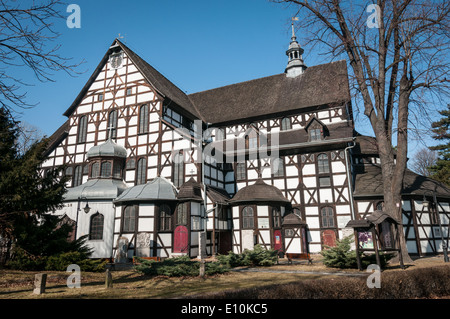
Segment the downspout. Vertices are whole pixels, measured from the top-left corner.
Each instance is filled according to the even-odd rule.
[[[353,194],[353,190],[352,181],[349,168],[348,154],[348,150],[354,148],[356,145],[356,143],[354,142],[356,138],[354,136],[352,141],[353,145],[346,147],[344,151],[345,153],[345,159],[347,174],[348,183],[349,187],[349,191],[350,199],[349,198],[350,203],[352,219],[355,220],[356,220],[356,216],[354,208]]]

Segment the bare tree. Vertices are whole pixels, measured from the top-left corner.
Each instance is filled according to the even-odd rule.
[[[430,167],[436,164],[437,157],[437,153],[435,151],[431,150],[428,148],[421,148],[415,155],[412,159],[410,159],[411,163],[410,168],[415,172],[421,175],[426,176],[428,177],[432,175],[432,170],[431,172]]]
[[[53,71],[64,71],[72,76],[76,74],[75,68],[81,63],[70,63],[70,59],[61,56],[58,52],[60,45],[53,43],[59,36],[54,27],[54,22],[65,18],[60,12],[65,12],[65,8],[60,0],[14,1],[0,0],[0,105],[10,110],[34,106],[26,101],[26,92],[23,91],[23,87],[31,84],[16,76],[15,68],[28,68],[38,81],[52,81]]]
[[[44,135],[42,131],[37,127],[25,121],[18,122],[18,137],[16,141],[16,146],[17,150],[20,155],[24,155],[35,143],[43,139]]]
[[[448,55],[449,51],[449,27],[450,2],[443,0],[430,1],[424,0],[378,0],[374,1],[328,0],[271,0],[280,3],[287,3],[298,7],[299,26],[301,30],[309,34],[308,42],[321,47],[322,53],[329,54],[336,58],[344,56],[349,63],[352,87],[356,97],[354,101],[361,104],[364,113],[370,122],[377,141],[381,163],[386,211],[401,222],[401,194],[407,159],[409,123],[411,124],[411,114],[422,120],[428,113],[430,108],[424,106],[435,98],[439,100],[448,95],[449,73]],[[412,262],[407,252],[406,242],[401,228],[401,243],[405,261]],[[393,146],[396,139],[396,153]]]

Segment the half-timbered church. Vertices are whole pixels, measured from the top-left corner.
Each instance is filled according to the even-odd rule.
[[[238,253],[257,245],[291,253],[319,252],[347,234],[349,221],[363,218],[381,208],[383,199],[376,139],[358,134],[354,126],[346,61],[340,61],[308,67],[302,57],[303,51],[293,34],[286,52],[287,68],[279,74],[191,94],[187,94],[116,38],[110,46],[90,78],[64,114],[68,119],[51,137],[43,172],[62,165],[70,178],[63,208],[54,212],[75,223],[74,237],[87,236],[87,244],[94,249],[93,258],[113,258],[117,261],[124,261],[134,256],[159,257],[212,255],[232,251]],[[403,222],[409,253],[422,255],[442,251],[442,237],[437,228],[448,237],[450,190],[442,185],[409,171],[405,180],[403,207]],[[430,192],[434,192],[439,202],[437,207],[423,205],[425,200],[431,201]],[[389,226],[381,230],[387,247],[392,236]]]

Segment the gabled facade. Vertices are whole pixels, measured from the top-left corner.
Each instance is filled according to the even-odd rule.
[[[284,73],[187,95],[120,41],[115,40],[73,103],[64,113],[69,119],[52,136],[43,170],[66,164],[66,175],[71,176],[65,201],[65,207],[56,213],[77,221],[77,236],[90,235],[88,242],[94,249],[94,258],[126,259],[135,256],[152,256],[167,257],[185,254],[193,257],[233,251],[239,252],[256,244],[286,252],[318,252],[346,234],[346,225],[350,220],[361,218],[361,210],[368,198],[360,195],[360,162],[366,159],[355,150],[362,147],[354,128],[346,62],[341,61],[305,68],[301,49],[293,35],[288,51],[289,63]],[[441,200],[447,201],[440,216],[448,221],[450,191],[444,187]],[[416,226],[414,235],[417,254],[430,251],[418,248],[422,243]],[[92,210],[85,214],[80,208],[88,203]]]

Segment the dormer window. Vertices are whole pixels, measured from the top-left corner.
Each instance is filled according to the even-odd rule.
[[[326,130],[326,126],[320,121],[313,117],[306,126],[305,128],[308,133],[308,138],[310,142],[317,141],[324,139]]]
[[[291,121],[289,117],[284,117],[286,118],[281,119],[281,130],[283,131],[290,130],[292,128],[291,123]]]

